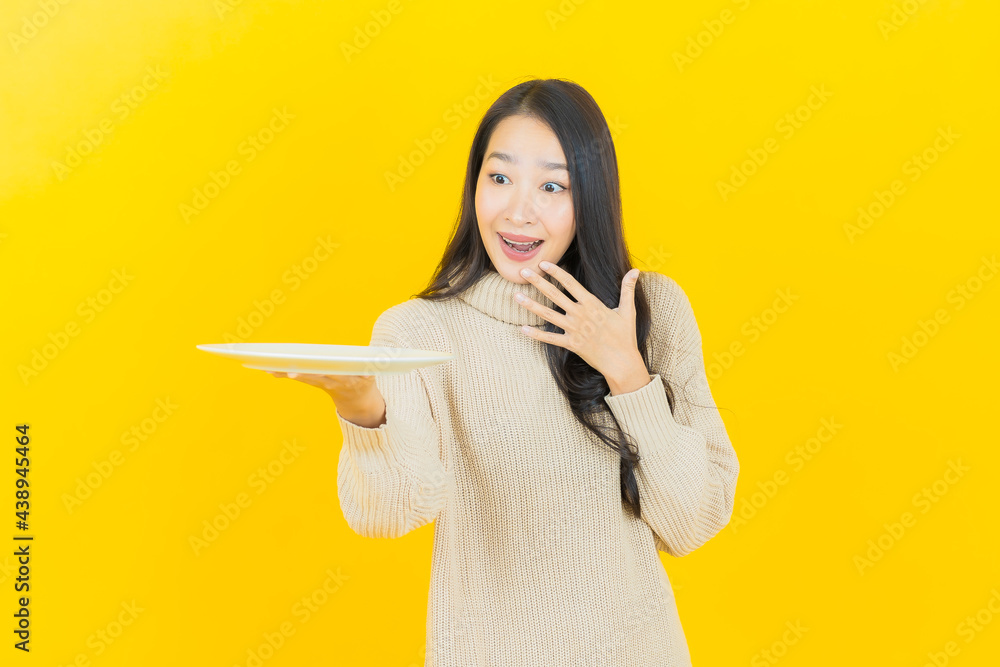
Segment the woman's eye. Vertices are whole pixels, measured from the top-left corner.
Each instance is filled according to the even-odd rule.
[[[567,189],[567,188],[556,182],[547,182],[542,187],[547,193],[557,193]],[[502,185],[509,181],[505,175],[497,173],[494,173],[487,176],[496,184]],[[553,186],[559,189],[549,189],[549,186]],[[502,181],[497,181],[498,177],[500,179],[505,179]]]

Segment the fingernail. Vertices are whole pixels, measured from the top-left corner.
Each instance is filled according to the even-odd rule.
[[[529,277],[533,275],[534,275],[532,271],[531,270],[527,268],[523,268],[520,273],[524,277]]]
[[[550,262],[544,260],[539,263],[540,268],[544,269],[548,269],[552,266]]]
[[[520,293],[516,293],[514,297],[516,301],[521,302],[525,299],[524,295]]]

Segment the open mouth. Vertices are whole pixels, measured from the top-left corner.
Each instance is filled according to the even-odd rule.
[[[528,243],[516,243],[508,240],[501,235],[498,234],[503,242],[516,252],[527,254],[533,250],[544,241],[540,240]]]

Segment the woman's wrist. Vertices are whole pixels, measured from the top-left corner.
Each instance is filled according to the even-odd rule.
[[[329,394],[335,403],[336,410],[343,419],[365,428],[376,428],[386,422],[386,407],[380,393],[376,391],[364,400],[347,402],[342,401],[338,402],[336,396]]]
[[[636,354],[631,364],[616,365],[616,373],[604,375],[609,386],[610,394],[615,395],[632,392],[647,385],[650,380],[650,375],[641,356]]]

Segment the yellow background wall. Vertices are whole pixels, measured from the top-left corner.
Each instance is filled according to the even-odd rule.
[[[14,452],[4,452],[0,577],[4,665],[249,665],[269,634],[289,630],[265,665],[421,665],[433,526],[392,541],[360,538],[343,521],[336,494],[336,463],[341,441],[332,401],[320,391],[207,355],[194,345],[228,340],[366,344],[376,316],[424,287],[454,223],[470,140],[481,114],[502,91],[529,77],[569,77],[592,92],[616,133],[628,237],[638,267],[672,275],[690,295],[702,331],[711,384],[742,465],[734,522],[708,544],[683,560],[664,555],[696,666],[780,665],[993,664],[1000,651],[1000,533],[997,529],[998,220],[996,211],[998,12],[996,3],[955,0],[858,1],[720,0],[679,3],[537,2],[494,3],[246,1],[6,0],[0,12],[0,259],[4,354],[0,424],[12,451],[17,423],[31,424],[31,654],[12,649]],[[225,511],[239,515],[209,541],[206,526]]]

